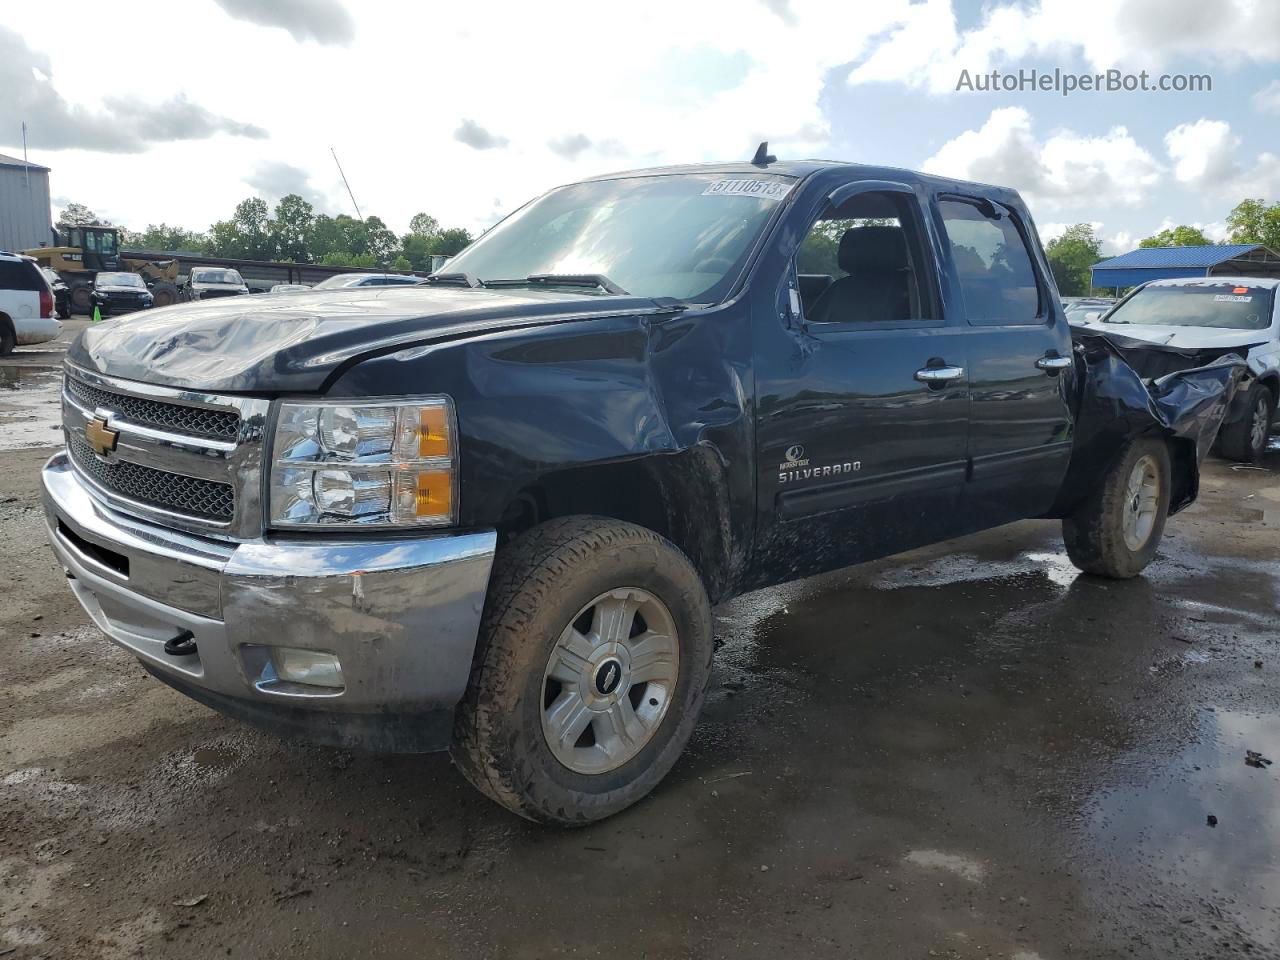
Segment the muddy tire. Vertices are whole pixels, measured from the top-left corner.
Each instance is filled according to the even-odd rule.
[[[492,575],[468,689],[458,709],[451,754],[471,784],[512,812],[535,822],[580,826],[615,814],[646,796],[672,767],[688,741],[704,700],[713,646],[710,607],[701,580],[687,558],[665,538],[637,525],[594,517],[554,519],[527,532],[499,552]]]
[[[157,308],[172,305],[180,301],[180,293],[177,287],[171,283],[162,281],[154,283],[150,288],[153,298],[153,306]]]
[[[16,334],[11,320],[6,315],[0,315],[0,356],[8,355],[12,353],[16,347]]]
[[[1063,520],[1063,535],[1068,555],[1074,565],[1086,573],[1117,579],[1131,578],[1141,572],[1153,559],[1160,542],[1168,513],[1171,485],[1171,464],[1167,443],[1161,438],[1147,437],[1131,441],[1088,498],[1071,516]]]
[[[1224,457],[1240,462],[1256,463],[1261,461],[1267,446],[1271,422],[1274,415],[1276,400],[1269,387],[1255,381],[1244,400],[1245,415],[1237,421],[1223,426],[1219,438],[1219,450]]]
[[[80,282],[70,285],[69,296],[72,313],[85,315],[92,314],[92,300],[91,295],[93,288],[92,283]]]

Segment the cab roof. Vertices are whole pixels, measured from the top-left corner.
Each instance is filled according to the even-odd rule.
[[[1016,190],[1003,186],[953,179],[903,168],[818,159],[789,161],[775,161],[766,165],[757,165],[747,161],[674,165],[621,171],[585,178],[581,183],[650,176],[695,175],[719,174],[742,176],[776,175],[802,180],[822,174],[853,174],[852,179],[887,180],[930,189],[988,197],[1004,202],[1022,202]]]

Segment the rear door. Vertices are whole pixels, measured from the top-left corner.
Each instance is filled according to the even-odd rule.
[[[971,419],[969,437],[971,476],[965,490],[963,512],[973,530],[1044,513],[1055,500],[1070,459],[1073,421],[1070,402],[1074,380],[1071,340],[1068,323],[1029,225],[1017,210],[982,197],[944,194],[937,197],[937,212],[947,244],[948,266],[966,317]]]
[[[923,214],[921,198],[907,186],[878,181],[851,184],[833,193],[814,216],[799,227],[798,267],[792,260],[781,311],[763,319],[756,341],[759,554],[769,581],[801,576],[896,552],[952,536],[966,471],[969,389],[966,329],[944,319],[938,287],[936,238]],[[800,273],[805,276],[806,297],[800,297]]]

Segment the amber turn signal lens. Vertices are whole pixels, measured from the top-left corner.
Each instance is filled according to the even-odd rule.
[[[424,406],[419,409],[419,423],[418,438],[419,456],[423,458],[449,456],[450,450],[448,411],[444,406]]]
[[[417,473],[415,512],[418,517],[450,516],[452,511],[452,477],[449,472],[434,471]]]

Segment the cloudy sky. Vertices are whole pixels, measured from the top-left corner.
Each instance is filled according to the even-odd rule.
[[[21,153],[20,122],[27,121],[31,159],[51,167],[54,204],[75,200],[132,229],[160,221],[203,229],[245,197],[301,193],[326,212],[352,212],[329,151],[336,147],[364,214],[377,214],[399,232],[420,209],[448,224],[482,229],[534,194],[585,175],[663,163],[746,158],[761,138],[782,158],[819,157],[896,165],[1015,186],[1024,193],[1046,239],[1066,223],[1093,221],[1115,251],[1170,223],[1199,223],[1216,239],[1227,211],[1245,195],[1280,200],[1280,5],[1276,0],[750,0],[732,3],[649,0],[643,4],[475,0],[454,8],[393,0],[185,0],[158,16],[129,16],[113,5],[70,0],[54,16],[32,5],[11,9],[0,30],[0,152]],[[957,93],[960,73],[1031,68],[1089,73],[1106,70],[1212,74],[1212,93]]]

